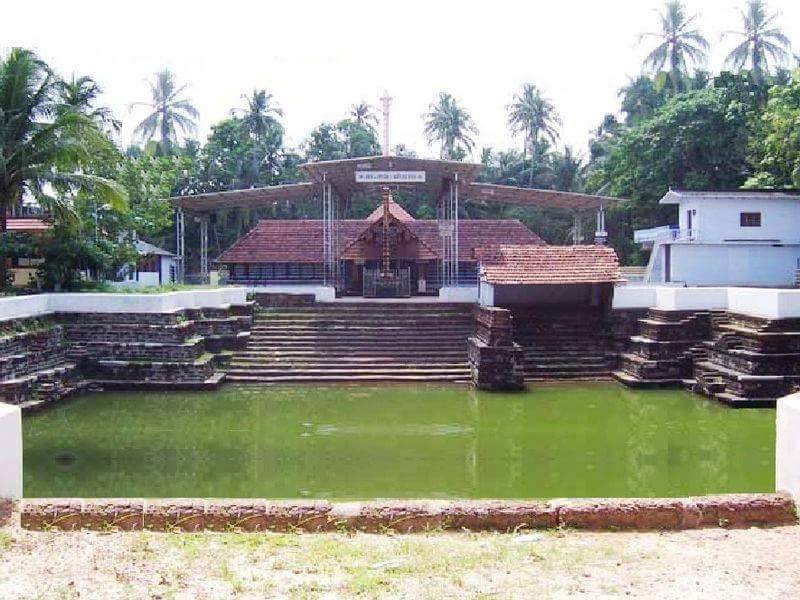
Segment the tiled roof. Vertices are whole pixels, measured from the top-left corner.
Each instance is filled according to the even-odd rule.
[[[503,285],[535,285],[601,283],[615,282],[621,280],[618,261],[615,251],[609,247],[593,245],[560,246],[500,245],[478,249],[477,253],[480,261],[482,277],[490,284]]]
[[[409,213],[393,200],[389,199],[389,213],[399,221],[405,223],[415,220]],[[383,205],[381,204],[365,219],[370,223],[383,218]]]
[[[7,217],[7,231],[24,232],[42,232],[47,231],[52,227],[47,222],[40,218],[18,217]]]
[[[303,263],[323,263],[323,223],[319,220],[262,220],[253,229],[217,258],[217,262],[230,264],[237,263],[292,262]],[[545,244],[542,240],[518,220],[460,220],[459,225],[459,260],[466,262],[475,260],[474,252],[476,248],[507,242],[517,244]],[[438,253],[442,245],[437,220],[413,220],[405,224],[414,235],[429,248]],[[341,220],[339,224],[341,235],[340,247],[344,249],[371,224],[366,220]]]

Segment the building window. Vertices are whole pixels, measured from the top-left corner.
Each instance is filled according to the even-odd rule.
[[[740,215],[740,227],[761,227],[761,212],[741,212]]]

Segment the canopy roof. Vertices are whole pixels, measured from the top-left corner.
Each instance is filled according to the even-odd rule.
[[[330,183],[340,198],[348,198],[362,194],[374,194],[384,185],[422,190],[437,199],[446,188],[448,182],[456,180],[462,201],[490,202],[571,210],[598,209],[614,203],[617,199],[578,193],[515,187],[473,182],[482,165],[455,161],[383,156],[303,163],[300,168],[307,178],[308,182],[242,190],[216,192],[170,198],[174,207],[197,213],[212,212],[216,210],[235,207],[254,208],[271,205],[280,201],[307,200],[320,195],[323,181]],[[357,181],[356,173],[369,171],[408,172],[425,172],[424,181],[393,182],[389,184]]]
[[[481,274],[487,283],[498,285],[537,285],[611,283],[622,280],[616,253],[611,247],[587,245],[563,246],[520,245],[499,245],[476,249],[476,255],[480,263]]]

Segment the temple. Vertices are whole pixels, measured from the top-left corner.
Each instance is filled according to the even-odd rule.
[[[475,182],[481,164],[387,156],[377,156],[302,164],[301,170],[308,181],[271,187],[177,197],[171,200],[177,211],[177,253],[180,276],[185,268],[184,220],[187,213],[200,222],[200,280],[207,280],[213,262],[228,274],[228,283],[242,284],[261,292],[313,294],[318,301],[329,301],[341,296],[390,297],[431,296],[445,300],[478,301],[480,262],[480,250],[500,244],[543,247],[545,242],[518,220],[471,220],[463,218],[465,203],[502,204],[567,210],[574,215],[573,237],[576,244],[582,240],[581,224],[586,211],[595,211],[597,227],[593,242],[605,243],[605,209],[613,199],[583,194],[497,185]],[[321,218],[312,220],[264,220],[211,263],[208,256],[208,218],[214,211],[232,207],[256,208],[303,200],[316,200],[321,209]],[[425,194],[437,207],[437,219],[415,219],[394,200],[395,193]],[[356,199],[374,199],[377,208],[365,219],[350,219],[346,212]]]

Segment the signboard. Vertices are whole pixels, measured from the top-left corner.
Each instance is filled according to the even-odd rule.
[[[355,181],[358,183],[426,183],[426,175],[425,171],[355,171]]]

